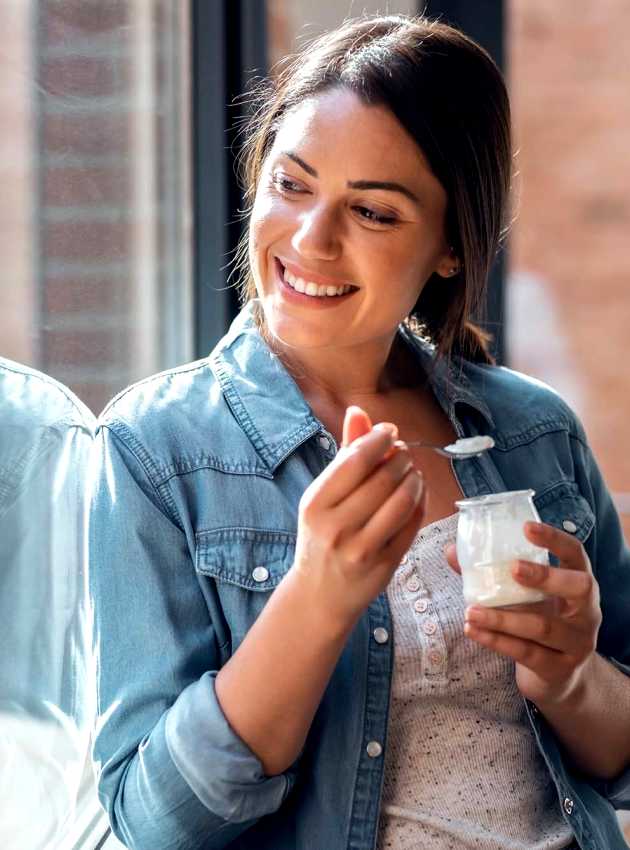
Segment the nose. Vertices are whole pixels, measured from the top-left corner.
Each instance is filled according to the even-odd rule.
[[[293,249],[300,255],[306,259],[334,260],[340,256],[339,225],[333,210],[322,206],[318,206],[302,213],[300,217],[298,229],[294,232],[291,242]]]

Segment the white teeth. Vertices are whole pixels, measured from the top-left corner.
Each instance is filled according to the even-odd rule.
[[[298,292],[312,296],[316,296],[320,297],[327,296],[338,296],[349,292],[351,288],[350,285],[346,285],[338,287],[323,285],[319,285],[295,276],[286,268],[284,268],[284,278],[287,283]]]

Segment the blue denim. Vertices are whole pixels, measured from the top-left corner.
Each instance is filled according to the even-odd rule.
[[[70,830],[74,806],[88,751],[94,712],[91,637],[88,615],[86,540],[86,476],[96,418],[65,387],[40,372],[0,357],[0,786],[2,793],[0,824],[0,847],[62,847]]]
[[[376,838],[384,759],[367,755],[367,742],[386,740],[392,665],[392,642],[376,643],[374,628],[393,629],[386,594],[376,597],[353,630],[329,682],[300,756],[284,774],[266,777],[259,760],[229,726],[215,695],[215,675],[231,656],[294,561],[299,497],[334,457],[338,447],[254,325],[251,301],[207,358],[141,381],[112,400],[98,423],[91,518],[91,585],[99,659],[98,673],[99,721],[93,753],[98,768],[100,797],[117,837],[136,850],[236,848],[249,850],[372,850]],[[466,496],[532,487],[541,519],[558,527],[571,519],[591,559],[601,590],[603,620],[597,649],[627,674],[630,670],[630,554],[624,542],[619,520],[577,417],[551,388],[508,369],[459,361],[434,366],[433,349],[401,324],[397,331],[418,359],[419,375],[429,373],[432,389],[459,435],[492,434],[497,447],[479,459],[454,462],[454,472]],[[619,850],[625,846],[612,807],[630,807],[630,771],[609,784],[588,779],[574,771],[542,715],[528,702],[527,710],[533,733],[556,786],[560,809],[584,849]],[[252,571],[265,566],[269,577],[258,582]]]

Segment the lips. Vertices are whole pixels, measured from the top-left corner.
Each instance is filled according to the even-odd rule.
[[[283,270],[286,268],[293,275],[297,278],[300,278],[306,282],[312,282],[319,286],[333,286],[337,288],[344,286],[350,286],[352,292],[358,288],[352,284],[347,280],[341,280],[337,278],[330,278],[313,271],[307,270],[292,262],[281,259],[277,256],[275,259],[279,262]]]
[[[291,287],[284,279],[284,266],[276,256],[274,262],[278,287],[284,299],[289,302],[304,306],[309,306],[315,308],[327,308],[339,305],[348,299],[358,291],[356,287],[343,295],[327,296],[312,296],[299,292]]]

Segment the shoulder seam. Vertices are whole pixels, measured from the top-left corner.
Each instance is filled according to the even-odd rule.
[[[180,530],[184,530],[180,518],[172,503],[167,503],[161,490],[162,484],[159,483],[159,476],[152,466],[150,455],[140,441],[136,438],[128,424],[119,417],[114,423],[99,423],[99,428],[105,428],[117,438],[134,457],[145,474],[166,514]]]

